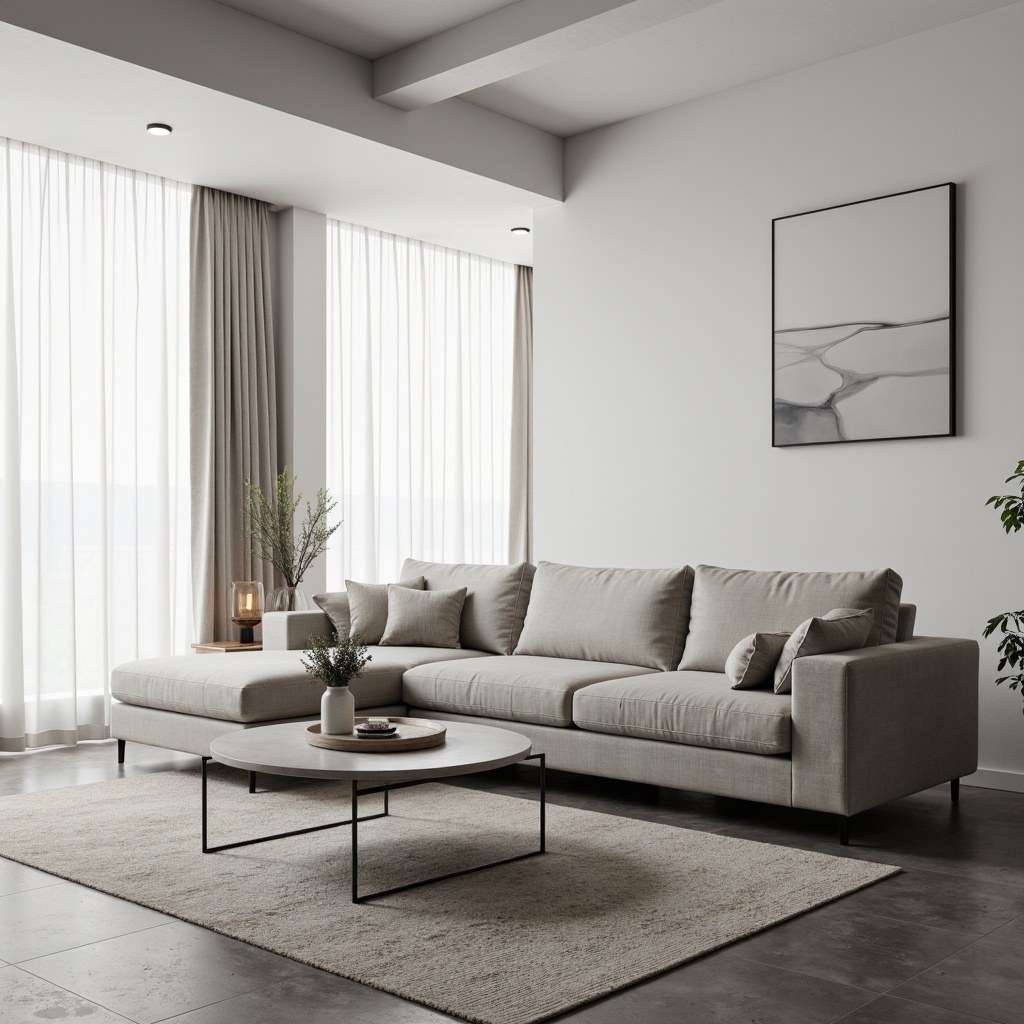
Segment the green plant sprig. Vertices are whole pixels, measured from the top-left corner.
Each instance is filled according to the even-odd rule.
[[[982,635],[987,638],[998,631],[1001,637],[997,647],[1000,658],[997,671],[1024,669],[1024,610],[1001,613],[989,619]],[[994,495],[987,500],[986,506],[991,505],[1000,512],[1000,517],[1004,531],[1008,534],[1018,532],[1024,525],[1024,459],[1017,463],[1015,472],[1006,479],[1005,483],[1017,483],[1021,491],[1020,495]],[[1006,681],[1010,690],[1020,689],[1024,696],[1024,671],[1019,671],[1014,674],[1001,675],[994,682],[999,685]]]
[[[368,654],[368,647],[362,641],[362,637],[358,634],[342,638],[335,630],[329,639],[319,634],[310,637],[306,651],[310,660],[301,660],[307,673],[330,687],[345,687],[354,679],[360,676],[372,656]]]
[[[294,516],[302,501],[302,495],[294,497],[294,487],[297,477],[289,475],[287,467],[276,477],[274,497],[268,498],[258,486],[247,480],[245,502],[249,523],[246,533],[251,541],[254,556],[270,563],[283,576],[288,587],[295,587],[300,583],[313,561],[326,549],[329,539],[340,526],[341,522],[329,527],[326,520],[337,505],[325,488],[318,488],[316,506],[306,503],[305,515],[297,542],[294,533]]]
[[[989,498],[985,505],[993,505],[996,510],[1002,510],[1000,516],[1006,534],[1019,531],[1024,525],[1024,482],[1021,482],[1021,495],[995,495]],[[1019,480],[1024,481],[1024,460],[1018,463],[1015,473],[1006,479],[1005,483],[1012,483]]]

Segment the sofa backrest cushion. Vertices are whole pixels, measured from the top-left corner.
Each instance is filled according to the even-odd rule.
[[[541,561],[538,566],[526,622],[515,653],[642,666],[670,672],[678,662],[686,632],[693,576],[693,569],[630,569],[577,567]]]
[[[899,642],[905,641],[913,639],[916,620],[917,607],[913,604],[901,603],[899,607],[898,623],[896,639]]]
[[[745,636],[758,632],[792,631],[811,616],[821,616],[836,608],[872,609],[874,619],[873,626],[864,647],[892,643],[896,638],[902,580],[892,569],[846,572],[788,572],[739,570],[702,565],[697,567],[694,580],[689,630],[679,669],[722,672],[732,648]]]
[[[449,590],[465,587],[467,591],[460,624],[460,641],[463,648],[507,655],[514,651],[521,635],[536,568],[525,562],[512,565],[489,565],[427,562],[409,558],[404,561],[401,577],[402,581],[420,576],[425,577],[427,590]]]

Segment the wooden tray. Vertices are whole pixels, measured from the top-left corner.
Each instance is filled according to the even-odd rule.
[[[399,752],[423,749],[444,744],[447,726],[439,722],[415,718],[391,717],[387,720],[399,726],[397,734],[386,738],[362,738],[354,734],[342,735],[323,735],[319,723],[309,726],[306,731],[307,742],[317,747],[354,752]],[[356,726],[369,720],[364,717],[355,717]]]

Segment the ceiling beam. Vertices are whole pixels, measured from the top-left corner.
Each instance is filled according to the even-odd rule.
[[[374,143],[466,171],[559,202],[563,197],[562,138],[459,99],[429,107],[414,119],[371,98],[372,65],[367,60],[210,0],[0,0],[0,24],[30,32],[274,110]],[[10,111],[18,105],[12,96],[0,91],[0,121],[7,122]],[[0,36],[0,77],[9,58],[3,47],[10,45],[17,57],[17,40]],[[223,138],[230,139],[233,128],[226,123]]]
[[[715,4],[721,0],[521,0],[375,60],[373,64],[373,97],[407,111],[437,103],[679,17]]]

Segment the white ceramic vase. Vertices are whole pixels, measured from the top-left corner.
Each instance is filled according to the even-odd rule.
[[[354,729],[354,699],[349,686],[330,686],[325,689],[321,701],[321,733],[337,735],[351,734]]]

